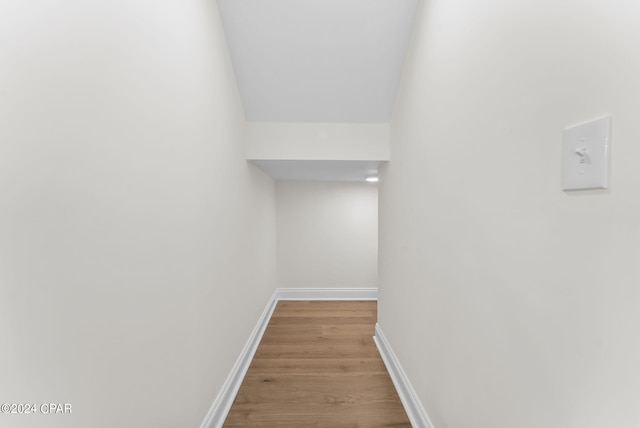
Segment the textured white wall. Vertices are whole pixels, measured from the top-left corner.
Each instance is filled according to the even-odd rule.
[[[200,0],[173,2],[138,0],[102,2],[9,0],[0,2],[0,342],[0,403],[72,403],[72,415],[0,415],[0,426],[85,428],[142,427],[197,427],[201,423],[275,286],[275,194],[273,181],[245,161],[243,144],[244,120],[215,2]]]
[[[640,3],[628,1],[580,1],[432,0],[421,2],[392,126],[391,161],[382,171],[380,189],[380,323],[437,428],[598,428],[602,427],[633,428],[640,426],[640,198],[639,156],[640,77]],[[561,191],[561,146],[562,128],[609,113],[613,118],[611,190],[568,194]]]
[[[377,186],[371,183],[286,181],[278,181],[276,186],[277,210],[278,286],[299,288],[322,287],[377,287],[377,215]]]

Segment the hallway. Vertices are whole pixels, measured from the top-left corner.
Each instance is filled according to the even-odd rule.
[[[0,428],[221,428],[236,395],[238,399],[226,426],[369,426],[386,423],[376,412],[388,409],[392,426],[407,425],[371,340],[375,320],[375,338],[411,423],[417,428],[640,428],[640,180],[636,161],[640,155],[640,2],[616,1],[276,0],[97,1],[1,0],[0,5],[0,362],[0,404],[71,404],[72,414],[0,414]],[[319,294],[319,290],[375,290],[379,305],[373,309],[340,309],[325,322],[316,303],[305,303],[314,315],[301,314],[286,301],[278,310],[239,395],[238,391],[279,295]],[[607,117],[610,125],[592,137],[608,148],[606,169],[589,162],[591,135],[572,148],[575,127]],[[563,176],[577,169],[604,177],[609,187],[567,191]]]
[[[388,427],[407,427],[411,426],[372,337],[377,317],[377,301],[279,301],[225,423],[225,427]]]

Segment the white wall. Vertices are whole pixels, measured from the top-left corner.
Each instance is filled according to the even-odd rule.
[[[580,1],[432,0],[421,2],[392,126],[391,161],[382,171],[380,189],[380,323],[437,428],[598,428],[602,427],[633,428],[640,426],[640,216],[640,178],[636,169],[639,156],[640,77],[640,3],[628,1]],[[562,128],[609,113],[613,118],[611,190],[564,194],[560,189]]]
[[[364,182],[332,182],[278,181],[276,186],[277,210],[278,286],[298,288],[329,287],[377,287],[377,202],[377,185]]]
[[[306,123],[284,122],[247,122],[246,143],[247,159],[306,160],[356,160],[360,161],[371,160],[389,160],[390,125],[386,123]]]
[[[103,2],[6,0],[0,3],[0,270],[0,402],[5,403],[72,403],[72,415],[0,415],[0,427],[141,427],[197,427],[201,423],[275,286],[275,197],[273,181],[244,160],[244,120],[215,2],[200,0],[173,2],[135,0]]]

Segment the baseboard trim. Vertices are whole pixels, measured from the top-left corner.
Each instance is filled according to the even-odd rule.
[[[202,428],[221,428],[224,422],[251,362],[278,301],[283,300],[377,300],[377,288],[277,288],[274,292],[232,369],[200,427]]]
[[[376,323],[374,340],[376,344],[407,414],[409,418],[413,428],[433,428],[433,425],[416,394],[400,363],[383,333],[379,324]]]
[[[275,296],[277,300],[377,300],[377,288],[278,288],[275,292]]]
[[[274,293],[258,321],[243,349],[205,418],[200,428],[217,428],[222,427],[233,402],[251,362],[277,303]]]

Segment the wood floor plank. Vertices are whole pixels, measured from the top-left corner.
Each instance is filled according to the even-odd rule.
[[[320,316],[306,317],[288,317],[272,316],[271,321],[274,325],[342,325],[346,324],[357,325],[368,325],[375,324],[376,318],[373,316],[362,315],[358,317],[333,317],[328,319],[325,317]]]
[[[372,338],[377,316],[376,301],[280,301],[276,307],[223,427],[305,428],[389,427],[411,427],[409,421]]]
[[[343,346],[350,345],[371,346],[368,335],[354,335],[350,337],[346,335],[336,336],[306,337],[302,335],[280,336],[275,336],[271,335],[264,338],[262,343],[273,347],[277,346],[290,347],[295,347],[296,345],[321,346],[319,345],[330,346],[340,345]]]
[[[263,358],[254,360],[251,365],[250,369],[253,374],[268,375],[284,374],[293,376],[297,375],[308,376],[319,374],[323,374],[327,376],[346,376],[352,374],[370,373],[373,374],[382,374],[387,373],[385,366],[379,357],[371,358],[335,358],[313,359],[282,359],[278,358],[272,359]]]
[[[296,326],[288,325],[277,325],[271,324],[267,326],[264,335],[274,334],[275,335],[289,335],[295,333],[303,335],[323,335],[323,325],[300,325]]]

